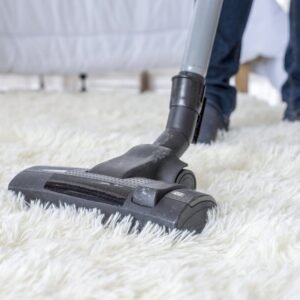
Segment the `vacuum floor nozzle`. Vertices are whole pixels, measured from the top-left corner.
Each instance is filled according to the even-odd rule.
[[[106,220],[113,214],[118,213],[122,216],[132,215],[134,221],[138,221],[140,230],[147,222],[152,222],[170,229],[174,229],[194,231],[198,233],[202,231],[207,221],[207,211],[217,205],[211,196],[189,189],[182,185],[174,183],[166,183],[162,181],[154,180],[143,178],[131,178],[121,179],[92,173],[86,169],[39,166],[27,169],[18,174],[9,184],[9,189],[16,192],[20,192],[24,195],[27,202],[34,200],[39,200],[43,203],[51,203],[58,206],[62,204],[74,205],[80,207],[98,209],[104,214]]]

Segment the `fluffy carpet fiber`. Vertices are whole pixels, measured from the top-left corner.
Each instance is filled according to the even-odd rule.
[[[240,97],[238,108],[233,117],[230,132],[219,136],[218,141],[212,146],[192,146],[184,157],[196,174],[199,190],[212,194],[218,201],[218,208],[210,213],[208,224],[201,235],[174,232],[167,234],[156,226],[148,227],[139,234],[134,233],[126,234],[130,225],[127,219],[117,225],[114,219],[107,225],[101,225],[101,217],[96,212],[76,211],[72,208],[46,209],[37,204],[27,208],[21,198],[6,190],[8,182],[17,172],[26,167],[41,164],[83,167],[91,167],[97,163],[120,154],[136,144],[152,142],[164,127],[168,108],[168,97],[149,94],[143,96],[125,95],[121,93],[105,94],[73,94],[12,93],[0,95],[0,259],[0,299],[237,299],[299,299],[300,287],[300,125],[281,122],[283,106],[269,107],[266,103],[246,97]]]

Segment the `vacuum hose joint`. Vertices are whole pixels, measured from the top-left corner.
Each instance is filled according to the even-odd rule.
[[[194,73],[185,71],[181,71],[177,76],[173,77],[172,81],[172,85],[170,105],[170,110],[165,131],[160,136],[155,142],[154,144],[167,147],[174,151],[179,158],[187,149],[193,140],[199,117],[203,108],[205,88],[205,80],[201,75]]]

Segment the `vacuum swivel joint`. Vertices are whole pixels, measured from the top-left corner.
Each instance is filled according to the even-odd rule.
[[[155,142],[155,144],[169,148],[179,157],[184,153],[191,143],[195,141],[198,135],[201,123],[202,115],[204,109],[205,103],[204,95],[205,91],[205,81],[202,76],[192,72],[182,71],[178,75],[173,77],[172,82],[172,87],[170,105],[170,110],[165,131],[163,132]]]

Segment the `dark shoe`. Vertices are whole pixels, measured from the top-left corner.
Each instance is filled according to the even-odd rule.
[[[199,135],[198,138],[198,143],[210,144],[211,143],[216,140],[217,134],[219,130],[224,130],[228,131],[229,124],[229,120],[226,120],[221,110],[217,104],[207,99],[205,108],[202,122]]]
[[[283,119],[287,121],[293,122],[296,121],[300,121],[300,109],[297,110],[293,109],[287,108],[285,111]]]

